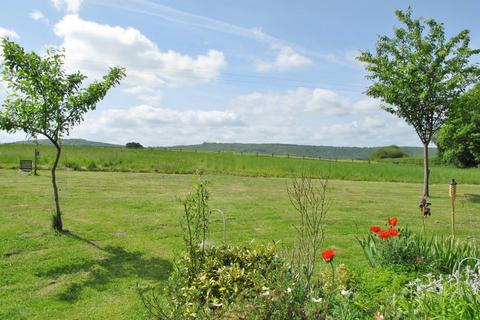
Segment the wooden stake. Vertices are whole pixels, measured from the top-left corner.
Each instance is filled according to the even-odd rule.
[[[452,207],[451,216],[451,230],[452,236],[454,239],[455,235],[455,208],[456,192],[456,188],[457,182],[454,180],[456,179],[452,179],[449,185],[449,194],[451,201],[451,209]]]

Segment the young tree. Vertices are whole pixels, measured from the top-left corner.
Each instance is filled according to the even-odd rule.
[[[60,140],[62,136],[67,135],[74,126],[82,122],[84,116],[87,112],[96,108],[96,104],[104,97],[109,89],[119,84],[120,80],[125,77],[125,69],[118,67],[111,68],[101,81],[96,81],[86,86],[81,86],[86,76],[79,72],[67,74],[64,67],[64,53],[50,48],[42,58],[34,52],[27,52],[19,45],[11,41],[7,38],[3,38],[1,42],[3,57],[2,75],[7,84],[8,93],[0,110],[0,129],[12,133],[23,130],[27,135],[34,137],[41,135],[45,136],[55,146],[56,156],[51,169],[51,176],[55,205],[55,212],[52,223],[53,228],[58,231],[63,231],[63,226],[56,177],[56,170],[61,154]]]
[[[373,83],[367,90],[368,95],[382,100],[386,104],[382,107],[387,111],[403,119],[415,129],[424,147],[424,194],[429,196],[429,173],[428,148],[433,136],[446,120],[453,104],[462,93],[473,83],[479,79],[480,74],[478,66],[470,63],[470,58],[474,55],[480,53],[480,50],[473,50],[469,48],[470,37],[468,30],[464,30],[451,38],[446,40],[443,24],[431,19],[412,19],[412,9],[404,11],[396,11],[396,15],[405,28],[395,28],[393,37],[380,36],[378,40],[375,54],[368,51],[362,52],[358,59],[366,64],[367,76]]]
[[[480,165],[480,82],[475,87],[466,92],[455,104],[454,109],[446,123],[440,129],[438,133],[437,143],[439,152],[438,153],[441,160],[446,163],[462,167],[474,167]]]

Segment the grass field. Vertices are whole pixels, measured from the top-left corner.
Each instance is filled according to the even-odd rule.
[[[119,148],[76,147],[66,146],[63,153],[61,167],[67,166],[79,170],[100,171],[149,172],[183,174],[191,174],[198,171],[211,174],[226,174],[244,176],[287,177],[300,170],[305,170],[314,176],[328,175],[333,179],[362,181],[423,182],[423,169],[421,165],[400,163],[371,163],[364,161],[335,161],[306,158],[294,158],[248,155],[243,155],[231,153],[187,152],[148,149],[138,150]],[[463,184],[480,184],[480,168],[462,169],[443,166],[432,166],[431,181],[435,183],[446,183],[452,178]],[[0,145],[0,168],[18,168],[19,159],[32,159],[34,147],[25,145]],[[40,168],[47,168],[53,161],[54,151],[53,147],[41,146]]]
[[[179,224],[181,205],[178,200],[191,191],[196,180],[192,175],[141,173],[60,171],[59,175],[65,227],[70,231],[68,235],[57,235],[50,230],[50,211],[52,207],[51,187],[48,172],[43,170],[38,178],[3,169],[0,174],[0,319],[142,319],[147,318],[136,293],[136,283],[154,283],[165,280],[172,266],[172,259],[182,246]],[[325,245],[336,249],[338,261],[354,267],[366,265],[366,261],[355,241],[356,230],[366,232],[371,224],[382,224],[388,216],[399,216],[400,225],[407,224],[416,231],[421,231],[421,220],[417,206],[422,185],[414,183],[373,182],[330,180],[330,194],[332,205],[327,217],[327,236]],[[255,242],[280,241],[287,246],[292,243],[294,232],[292,227],[296,216],[289,203],[286,192],[287,179],[268,177],[248,177],[217,174],[209,175],[212,207],[223,209],[227,217],[227,242],[235,244]],[[480,224],[480,191],[477,185],[459,184],[458,190],[464,202],[458,204],[458,232],[461,238],[475,238]],[[433,184],[432,189],[432,217],[427,220],[428,234],[448,235],[450,229],[448,189],[446,184]],[[150,159],[145,151],[127,151],[135,154],[142,153],[145,165],[168,157],[174,153],[159,153]],[[222,240],[222,224],[219,216],[212,231],[212,238],[217,241]],[[251,158],[249,162],[260,161],[256,169],[266,168],[266,159]],[[113,152],[107,149],[98,149],[95,160],[104,152]],[[213,159],[217,154],[205,154],[203,159]],[[221,154],[225,167],[230,156]],[[188,165],[188,161],[181,159],[178,163]],[[2,153],[2,165],[8,162]],[[83,161],[88,161],[88,155],[84,152]],[[269,163],[275,163],[276,159],[268,159]],[[307,161],[320,165],[321,161]],[[398,170],[406,170],[398,165]]]

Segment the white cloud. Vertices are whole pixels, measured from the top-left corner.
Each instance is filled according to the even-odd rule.
[[[209,111],[193,110],[179,111],[171,108],[155,107],[148,105],[140,105],[124,109],[105,109],[96,119],[88,118],[85,123],[75,130],[76,135],[84,137],[101,137],[105,140],[123,144],[131,140],[137,140],[150,146],[183,144],[200,139],[221,140],[228,140],[233,128],[244,126],[235,113],[230,111],[211,110]]]
[[[158,105],[142,105],[125,108],[106,109],[89,115],[85,123],[73,131],[73,136],[112,142],[123,144],[131,140],[137,140],[146,145],[157,146],[200,143],[204,141],[226,142],[288,143],[317,145],[360,146],[385,145],[395,143],[405,145],[414,145],[418,144],[415,132],[402,121],[379,109],[378,102],[367,99],[353,100],[332,91],[320,88],[312,89],[299,88],[279,93],[266,93],[256,92],[236,97],[229,102],[224,110],[180,110]]]
[[[13,30],[1,27],[0,28],[0,38],[6,36],[12,38],[19,38],[19,35]]]
[[[61,46],[65,49],[66,57],[66,66],[71,69],[79,69],[91,76],[97,77],[105,72],[108,66],[120,65],[126,67],[128,77],[125,82],[128,86],[127,91],[148,102],[158,102],[158,96],[161,88],[185,86],[215,80],[227,63],[222,52],[213,49],[204,54],[194,57],[176,52],[172,50],[164,51],[160,50],[157,45],[138,30],[130,27],[126,28],[98,23],[84,20],[76,15],[67,15],[60,22],[56,24],[54,30],[55,34],[63,38]]]
[[[65,9],[67,13],[72,13],[74,14],[79,12],[80,7],[83,0],[51,0],[52,3],[57,10]]]
[[[234,100],[234,104],[249,108],[254,113],[273,113],[273,114],[294,112],[315,113],[332,116],[366,112],[373,110],[379,110],[380,101],[368,98],[354,101],[334,91],[321,88],[308,89],[310,88],[298,88],[279,94],[253,93],[239,97]]]
[[[32,12],[31,11],[30,16],[33,20],[38,21],[45,22],[43,23],[49,24],[49,22],[48,18],[46,18],[42,12],[38,10],[36,10]]]
[[[276,71],[281,71],[293,68],[297,68],[306,66],[311,64],[312,62],[309,58],[297,52],[293,49],[291,47],[279,44],[273,44],[271,49],[278,51],[276,58],[273,62],[259,61],[256,63],[256,67],[257,71],[261,72]],[[256,33],[262,34],[261,29]]]

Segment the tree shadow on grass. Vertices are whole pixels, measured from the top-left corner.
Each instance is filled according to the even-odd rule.
[[[47,271],[37,273],[38,277],[57,278],[63,275],[70,274],[85,273],[85,279],[73,282],[67,286],[66,290],[58,295],[58,299],[69,302],[75,302],[79,297],[83,289],[88,287],[98,290],[102,290],[107,289],[107,285],[116,279],[134,277],[139,279],[160,281],[166,279],[172,270],[172,265],[168,260],[155,257],[144,257],[144,253],[138,251],[130,252],[118,246],[111,246],[101,247],[89,240],[81,237],[73,232],[65,231],[65,235],[82,241],[106,253],[106,257],[65,265],[53,268]]]
[[[465,196],[467,199],[469,201],[473,203],[480,203],[480,195],[476,194],[465,194]]]

